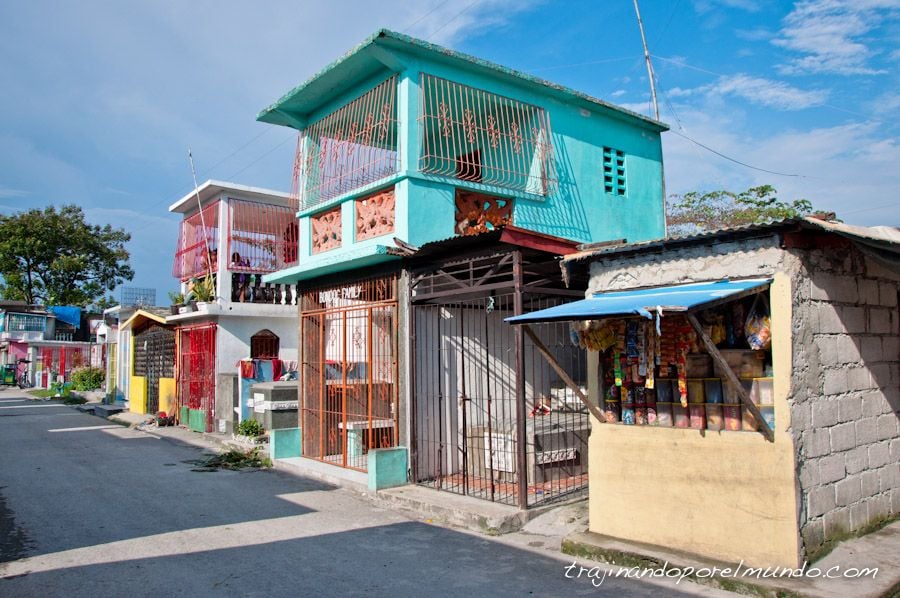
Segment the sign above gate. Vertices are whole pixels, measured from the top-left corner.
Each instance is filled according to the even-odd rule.
[[[327,290],[319,291],[318,296],[318,302],[327,306],[331,306],[342,300],[356,300],[361,296],[362,290],[360,285],[348,285],[348,286],[332,288]]]

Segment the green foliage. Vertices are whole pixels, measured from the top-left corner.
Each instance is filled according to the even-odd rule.
[[[72,375],[72,380],[75,390],[82,391],[94,390],[101,387],[105,379],[105,373],[102,368],[84,367],[73,370]]]
[[[199,279],[195,278],[191,279],[188,293],[184,298],[188,301],[196,301],[209,302],[215,300],[215,279],[211,276],[207,275]]]
[[[241,421],[236,432],[240,435],[255,437],[261,435],[263,431],[262,425],[256,419],[246,419]]]
[[[118,303],[111,294],[106,296],[107,297],[102,297],[94,301],[91,305],[89,309],[94,312],[99,313],[103,312],[104,310],[117,305]]]
[[[183,305],[185,302],[185,297],[183,293],[173,291],[169,291],[168,296],[171,302],[171,305]]]
[[[79,405],[87,403],[87,399],[76,394],[70,393],[63,398],[63,404],[68,405]]]
[[[110,225],[100,226],[88,224],[81,208],[75,205],[64,205],[58,210],[52,206],[42,209],[33,209],[8,216],[0,214],[0,273],[4,281],[0,288],[3,299],[22,300],[32,304],[87,306],[126,280],[131,280],[134,274],[128,263],[129,254],[124,245],[130,240],[130,235],[121,229],[113,229]]]
[[[739,193],[723,190],[708,192],[690,192],[680,196],[676,195],[672,196],[667,203],[667,222],[671,234],[690,234],[752,224],[756,224],[809,215],[814,212],[813,204],[805,199],[798,199],[788,203],[778,199],[776,189],[770,185],[761,185]]]

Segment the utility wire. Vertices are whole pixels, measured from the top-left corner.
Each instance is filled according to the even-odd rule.
[[[678,131],[669,131],[674,134],[684,138],[698,146],[724,159],[748,168],[758,171],[779,176],[803,178],[812,178],[805,175],[790,173],[786,173],[769,170],[751,165],[726,155]]]
[[[429,16],[437,10],[446,4],[446,0],[441,0],[443,1],[437,3],[433,7],[420,17],[410,24],[404,27],[401,31],[407,33],[416,25]]]
[[[430,41],[439,32],[479,2],[481,0],[475,0],[469,4],[444,23],[443,25],[434,31],[432,31],[426,39]]]

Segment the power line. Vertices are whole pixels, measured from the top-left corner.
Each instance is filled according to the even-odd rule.
[[[439,32],[452,22],[454,21],[463,14],[480,1],[481,0],[474,0],[451,18],[449,20],[445,21],[443,25],[436,30],[431,32],[426,39],[431,40]]]
[[[401,31],[408,33],[410,29],[429,16],[437,10],[446,4],[446,0],[442,0],[436,4],[428,11],[420,17],[410,24],[404,27]]]
[[[848,211],[842,211],[840,214],[841,216],[863,212],[871,211],[876,210],[898,206],[900,206],[900,202],[894,202],[886,204],[864,208]]]
[[[784,173],[765,169],[748,164],[726,155],[684,134],[677,131],[669,131],[674,134],[684,138],[702,148],[722,158],[748,168],[762,172],[779,176],[803,178],[811,178],[805,175],[789,173]]]

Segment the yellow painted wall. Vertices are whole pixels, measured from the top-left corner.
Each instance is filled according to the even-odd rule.
[[[772,444],[757,432],[719,432],[597,423],[594,419],[590,443],[590,530],[608,536],[673,548],[725,561],[739,562],[759,566],[799,566],[799,535],[793,438],[787,432],[791,418],[787,402],[791,371],[791,283],[788,277],[778,272],[770,290],[772,311],[773,355],[776,423],[775,440]],[[597,398],[595,374],[591,377],[592,397]]]
[[[172,378],[160,378],[159,383],[159,410],[164,412],[168,415],[172,415],[175,407],[176,379]]]
[[[143,376],[135,376],[130,376],[129,397],[129,410],[133,413],[145,414],[147,411],[147,379]]]

